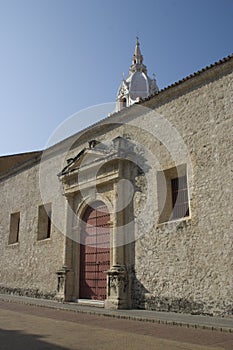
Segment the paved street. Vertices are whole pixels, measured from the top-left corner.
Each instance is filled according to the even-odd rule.
[[[0,301],[0,350],[7,350],[83,350],[98,349],[102,350],[143,349],[170,350],[233,350],[233,334],[231,333],[174,326],[163,325],[147,322],[143,322],[99,316],[60,310],[51,309],[43,307]]]

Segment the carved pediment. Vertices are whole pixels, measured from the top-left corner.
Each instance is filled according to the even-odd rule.
[[[101,162],[106,162],[118,158],[128,151],[132,149],[128,140],[122,137],[118,136],[112,140],[104,143],[94,140],[89,141],[89,147],[83,148],[75,157],[67,159],[67,164],[58,175],[59,177],[70,174],[75,171],[88,166],[95,166],[96,163]]]
[[[73,158],[68,158],[67,160],[67,164],[58,175],[60,178],[63,175],[65,175],[73,171],[78,168],[83,159],[85,155],[86,148],[84,148]]]
[[[86,188],[92,186],[93,184],[98,185],[111,181],[115,181],[119,176],[119,164],[122,162],[128,161],[127,155],[134,153],[134,145],[126,138],[119,136],[110,141],[103,143],[93,140],[89,141],[89,147],[83,148],[75,157],[67,159],[67,164],[58,175],[63,184],[64,190],[66,194],[77,191],[84,187]]]

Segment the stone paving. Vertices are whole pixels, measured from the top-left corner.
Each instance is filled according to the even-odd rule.
[[[170,312],[161,312],[133,309],[135,310],[109,310],[99,307],[80,305],[77,303],[62,303],[52,300],[38,299],[21,296],[0,294],[0,300],[5,301],[14,302],[43,307],[89,314],[117,318],[141,321],[162,324],[177,325],[181,326],[215,330],[233,333],[233,318],[225,318],[208,316],[198,315],[194,315]]]
[[[23,303],[3,301],[0,300],[0,350],[23,350],[27,349],[34,350],[132,350],[216,350],[232,350],[233,340],[233,333],[222,332],[205,329],[198,329],[147,322],[141,322],[136,320],[122,319],[117,318],[78,312],[70,312],[70,310],[63,310],[52,307],[39,307],[35,304],[31,305]]]

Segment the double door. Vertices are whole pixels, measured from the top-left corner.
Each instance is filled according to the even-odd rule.
[[[106,298],[107,277],[106,272],[110,267],[110,230],[109,225],[110,219],[110,215],[106,205],[103,202],[99,201],[94,203],[86,209],[83,218],[83,223],[81,233],[80,258],[80,287],[79,298],[86,299],[105,300]]]

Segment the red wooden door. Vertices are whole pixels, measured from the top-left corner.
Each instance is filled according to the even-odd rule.
[[[91,299],[102,300],[106,299],[106,272],[110,267],[110,237],[109,224],[110,216],[106,206],[102,201],[96,202],[86,209],[83,219],[83,225],[81,235],[80,256],[80,292],[79,297],[83,299]]]

